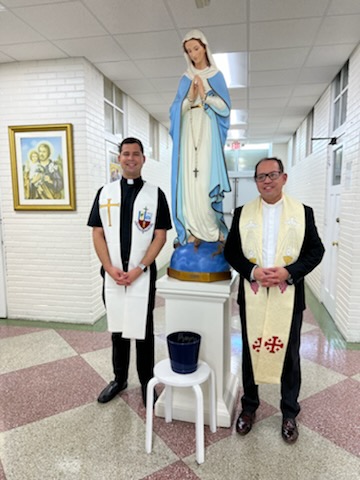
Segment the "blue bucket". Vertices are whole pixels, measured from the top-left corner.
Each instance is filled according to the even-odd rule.
[[[197,367],[201,337],[199,334],[188,331],[179,331],[169,334],[167,337],[167,341],[171,366],[172,370],[177,373],[184,374],[192,373],[196,371]]]

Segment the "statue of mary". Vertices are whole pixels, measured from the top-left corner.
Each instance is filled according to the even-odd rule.
[[[188,67],[181,79],[175,99],[170,109],[171,126],[170,131],[173,141],[172,166],[172,206],[173,218],[177,233],[177,246],[186,246],[191,243],[197,247],[204,242],[216,244],[214,248],[218,249],[218,242],[224,243],[228,232],[223,216],[222,203],[225,193],[231,190],[225,163],[224,146],[229,126],[230,110],[230,98],[223,74],[217,69],[205,36],[198,30],[192,30],[185,37],[183,41],[184,54]]]

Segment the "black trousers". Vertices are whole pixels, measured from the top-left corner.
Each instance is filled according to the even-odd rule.
[[[300,339],[303,314],[302,312],[293,313],[289,339],[281,379],[281,395],[280,408],[284,418],[295,418],[301,410],[298,401],[301,383],[300,356]],[[241,400],[243,410],[254,413],[260,404],[258,392],[258,385],[255,384],[252,366],[246,326],[246,321],[241,319],[243,347],[242,360],[242,367],[243,387],[244,393]]]
[[[147,317],[145,339],[143,340],[136,340],[136,363],[139,380],[142,385],[146,385],[153,376],[154,360],[154,329],[153,314],[155,303],[155,275],[151,271],[151,276]],[[130,361],[130,356],[131,340],[127,338],[123,338],[121,332],[117,333],[112,333],[112,360],[115,379],[120,383],[127,381]],[[103,300],[105,305],[104,291],[103,289]]]

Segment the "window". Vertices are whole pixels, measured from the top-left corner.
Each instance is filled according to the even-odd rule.
[[[149,119],[149,155],[152,159],[157,160],[159,160],[160,153],[159,150],[159,123],[154,117],[150,116]]]
[[[346,63],[339,73],[338,73],[333,82],[334,99],[333,116],[333,130],[335,130],[340,126],[346,121],[347,105],[348,84],[349,66],[349,62]]]
[[[297,159],[297,131],[293,134],[292,139],[292,145],[291,160],[291,164],[293,167],[296,163]]]
[[[104,98],[105,120],[105,131],[108,133],[116,136],[118,140],[122,140],[124,136],[124,95],[122,91],[108,79],[104,77]]]
[[[314,113],[314,109],[312,109],[310,113],[308,115],[306,121],[306,156],[309,156],[312,152],[312,141],[313,133]]]
[[[340,185],[341,183],[342,160],[343,149],[341,146],[340,148],[339,148],[333,152],[333,165],[332,180],[332,184],[333,186]]]

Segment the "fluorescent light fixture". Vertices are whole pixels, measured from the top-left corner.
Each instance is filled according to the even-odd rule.
[[[202,8],[209,5],[210,4],[210,0],[195,0],[196,7],[198,8]]]
[[[0,12],[6,11],[6,7],[1,4],[0,5]]]
[[[265,143],[261,143],[257,144],[246,144],[241,148],[244,150],[268,150],[270,145],[271,144]]]
[[[233,128],[235,126],[246,125],[247,123],[248,117],[248,113],[246,110],[236,109],[232,109],[230,113],[230,124]]]
[[[228,131],[227,140],[238,140],[245,139],[247,138],[247,134],[245,129],[229,129]]]
[[[223,53],[213,54],[214,59],[216,64],[218,68],[223,74],[225,78],[228,88],[243,88],[247,86],[247,79],[248,75],[247,64],[247,52],[233,52],[231,53]]]

